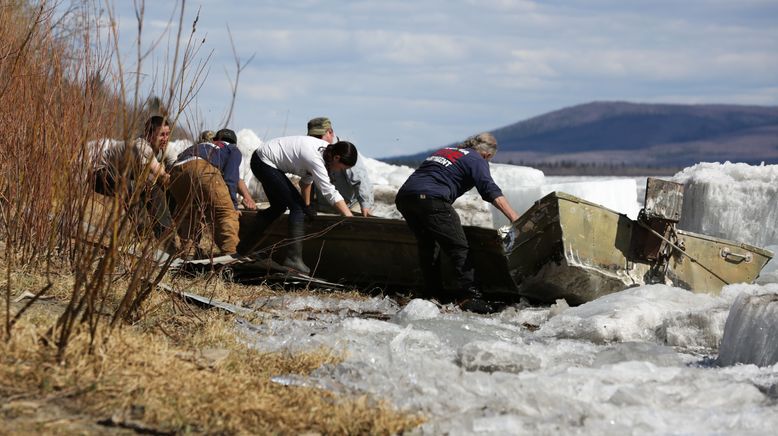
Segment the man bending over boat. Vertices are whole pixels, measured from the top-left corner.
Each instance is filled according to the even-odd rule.
[[[519,218],[500,189],[492,179],[488,162],[493,158],[497,150],[497,141],[491,133],[482,133],[466,139],[459,147],[449,147],[436,151],[423,162],[401,187],[395,199],[395,204],[417,239],[419,262],[422,271],[426,296],[440,295],[442,288],[439,251],[443,249],[453,264],[458,285],[465,299],[459,304],[463,309],[482,313],[494,311],[490,304],[484,301],[475,281],[474,269],[469,254],[469,247],[459,216],[451,204],[459,197],[474,187],[485,201],[490,202],[512,222]]]
[[[344,141],[329,144],[323,140],[307,136],[289,136],[269,140],[261,145],[252,155],[250,163],[252,173],[261,183],[271,206],[259,212],[252,227],[255,234],[260,234],[281,215],[289,209],[287,255],[282,264],[287,267],[309,275],[310,269],[304,262],[302,257],[303,241],[305,235],[304,218],[307,208],[302,195],[287,177],[287,173],[300,176],[300,188],[302,192],[309,191],[314,182],[322,192],[326,200],[343,216],[353,216],[342,196],[330,182],[329,176],[331,172],[344,170],[356,165],[358,153],[354,144]],[[254,247],[245,247],[250,252]]]
[[[176,221],[179,235],[186,253],[192,245],[196,246],[200,238],[198,234],[202,220],[212,225],[213,239],[222,255],[234,255],[237,251],[239,229],[237,191],[240,179],[239,170],[242,157],[240,150],[236,147],[237,139],[235,132],[226,128],[217,132],[211,141],[205,141],[191,146],[180,153],[171,171],[170,191],[177,203]]]

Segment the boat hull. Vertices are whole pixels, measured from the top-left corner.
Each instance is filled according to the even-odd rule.
[[[303,259],[312,270],[312,274],[323,279],[353,284],[362,288],[399,289],[417,291],[422,289],[422,275],[419,267],[416,239],[404,221],[395,219],[352,217],[347,218],[329,215],[320,215],[305,224],[306,239],[303,245]],[[471,248],[471,255],[478,279],[485,292],[515,294],[515,287],[508,271],[501,242],[495,230],[465,225],[464,230]],[[255,212],[244,213],[241,218],[241,252],[260,250],[280,263],[284,259],[287,240],[288,215],[283,215],[260,236],[253,232]],[[441,268],[446,290],[457,291],[457,284],[449,278],[454,277],[453,269],[444,255]],[[255,249],[248,249],[252,245],[256,245]]]
[[[661,242],[661,238],[648,231],[638,222],[611,210],[568,194],[554,192],[535,203],[512,227],[509,243],[504,246],[509,270],[519,294],[536,301],[549,302],[562,298],[571,304],[578,304],[631,287],[653,283],[662,283],[698,292],[718,294],[723,286],[730,283],[752,282],[772,256],[769,251],[748,245],[675,229],[677,240],[674,245],[683,250],[670,247],[671,253],[667,262],[661,264],[655,259],[648,259],[639,248],[640,243],[653,240]]]

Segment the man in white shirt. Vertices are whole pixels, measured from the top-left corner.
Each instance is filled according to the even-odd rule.
[[[331,145],[322,140],[308,136],[291,136],[268,140],[256,150],[251,159],[251,171],[261,183],[270,203],[270,207],[259,212],[253,229],[254,233],[260,233],[285,211],[289,210],[289,231],[290,243],[287,248],[287,257],[282,264],[308,275],[310,270],[302,259],[302,240],[304,236],[304,226],[303,221],[306,205],[301,194],[287,177],[286,173],[294,174],[301,177],[300,183],[301,191],[310,193],[311,185],[315,184],[322,193],[323,198],[344,216],[353,216],[342,196],[330,182],[329,172],[344,170],[353,166],[357,162],[358,152],[351,142],[341,141]]]

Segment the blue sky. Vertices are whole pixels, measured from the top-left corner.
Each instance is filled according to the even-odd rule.
[[[202,61],[210,55],[206,77],[188,119],[208,127],[218,124],[227,112],[236,67],[228,35],[228,26],[242,61],[255,57],[242,72],[231,128],[249,128],[262,138],[305,133],[306,120],[318,116],[329,116],[339,137],[353,141],[363,153],[373,158],[413,153],[454,142],[481,131],[490,130],[564,107],[597,100],[682,103],[721,103],[778,105],[778,0],[650,0],[555,0],[539,2],[524,0],[341,0],[265,1],[189,0],[185,8],[185,36],[189,31],[199,7],[200,15],[196,33]],[[177,1],[159,0],[146,4],[143,48],[149,48],[154,37],[163,39],[145,62],[144,87],[151,87],[165,66],[165,43],[177,33]],[[122,0],[115,5],[122,45],[130,48],[138,34],[132,0]],[[129,55],[125,62],[131,69],[134,61]]]

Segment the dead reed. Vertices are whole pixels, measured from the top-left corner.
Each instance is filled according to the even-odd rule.
[[[143,209],[143,189],[135,189],[129,198],[110,198],[101,203],[95,201],[91,168],[102,138],[133,139],[148,110],[142,106],[140,72],[146,55],[139,46],[134,72],[127,71],[120,60],[117,31],[112,19],[89,1],[63,11],[59,2],[35,1],[13,1],[0,7],[0,19],[4,21],[0,34],[0,122],[6,129],[0,149],[0,239],[4,244],[3,258],[5,269],[4,337],[9,340],[14,326],[29,306],[11,314],[12,272],[22,268],[45,270],[68,268],[75,275],[67,308],[47,334],[62,357],[77,324],[86,324],[92,338],[96,338],[100,329],[114,329],[119,323],[136,319],[138,309],[164,273],[165,267],[153,261],[153,254],[171,238],[171,233],[154,236],[142,213],[127,213]],[[186,108],[196,92],[203,69],[196,61],[198,48],[193,44],[194,27],[187,43],[179,32],[174,47],[174,54],[160,86],[165,96],[163,107],[176,109],[162,113],[174,122]],[[114,292],[114,276],[118,268],[131,276],[117,305],[106,305],[109,294]],[[139,5],[138,42],[143,28],[143,1]],[[50,283],[34,291],[38,298],[50,291]],[[95,314],[109,310],[113,314],[107,322]],[[130,72],[136,83],[128,84],[124,78]],[[178,29],[183,29],[183,1]],[[126,174],[119,181],[120,187],[128,184]],[[135,253],[133,257],[122,256],[127,252]]]

